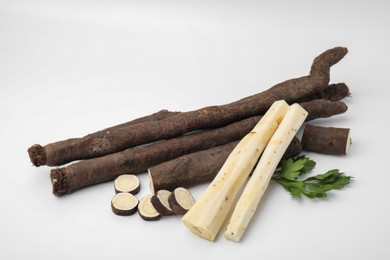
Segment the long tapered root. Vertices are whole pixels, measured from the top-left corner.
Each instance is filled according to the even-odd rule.
[[[329,85],[329,77],[330,67],[342,59],[347,54],[347,49],[342,47],[337,47],[324,52],[314,59],[311,67],[309,76],[305,76],[288,80],[280,83],[263,92],[224,105],[207,107],[192,111],[174,114],[167,117],[161,120],[155,120],[122,126],[118,128],[111,128],[107,131],[101,131],[94,135],[88,135],[82,138],[76,138],[69,140],[65,140],[50,144],[44,147],[46,155],[46,163],[50,166],[58,166],[76,160],[93,158],[124,150],[132,147],[164,139],[176,137],[195,130],[219,127],[246,118],[264,113],[276,100],[285,100],[289,103],[295,102],[303,98],[324,90]],[[34,164],[39,164],[39,159],[31,158]]]

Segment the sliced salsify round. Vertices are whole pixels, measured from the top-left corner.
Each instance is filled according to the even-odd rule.
[[[147,195],[141,199],[138,206],[138,212],[142,219],[146,220],[147,221],[157,220],[161,218],[161,214],[158,212],[156,210],[152,204],[151,201],[152,195]]]
[[[186,189],[182,187],[177,187],[171,194],[168,199],[169,204],[173,212],[178,215],[183,215],[194,205],[195,201],[191,193]]]
[[[137,211],[137,207],[139,202],[137,198],[133,195],[130,193],[117,193],[113,198],[111,201],[111,207],[113,212],[117,215],[124,216],[128,216],[133,214]]]
[[[134,195],[138,193],[140,190],[140,182],[137,176],[136,175],[128,174],[124,174],[119,176],[115,179],[114,184],[116,193],[124,192],[134,194]]]
[[[152,196],[151,201],[152,204],[157,211],[162,215],[172,215],[173,213],[168,201],[168,198],[171,194],[171,192],[167,190],[159,190]]]

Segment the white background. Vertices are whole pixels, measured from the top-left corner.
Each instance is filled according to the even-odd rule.
[[[206,259],[212,257],[234,259],[310,259],[389,259],[390,219],[388,154],[389,54],[390,39],[388,29],[390,18],[388,1],[134,1],[127,0],[0,1],[0,259],[130,259],[136,257],[158,257],[162,259]],[[139,216],[119,217],[111,212],[110,201],[114,193],[112,182],[90,187],[59,198],[51,195],[50,167],[33,167],[27,155],[27,148],[36,143],[44,144],[72,137],[77,137],[166,108],[171,110],[188,111],[210,105],[224,104],[261,91],[290,78],[307,75],[313,58],[325,50],[337,46],[346,46],[349,54],[331,70],[331,82],[345,82],[351,88],[352,98],[345,100],[350,109],[344,115],[314,122],[320,125],[351,128],[353,143],[347,156],[308,155],[317,162],[316,174],[336,167],[355,178],[349,188],[331,193],[327,200],[314,201],[293,199],[284,189],[272,182],[247,232],[240,243],[229,242],[220,234],[214,243],[196,237],[180,221],[178,216],[166,217],[156,222],[144,222]],[[149,193],[147,174],[141,174],[141,197]],[[195,198],[199,197],[206,185],[191,188]]]

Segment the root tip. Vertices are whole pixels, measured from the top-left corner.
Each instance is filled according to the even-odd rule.
[[[71,193],[72,190],[71,190],[70,186],[66,177],[63,169],[57,168],[59,169],[55,169],[51,170],[50,176],[52,184],[52,193],[56,196],[60,196],[69,193]]]
[[[35,144],[28,149],[28,152],[30,159],[33,164],[33,165],[38,167],[42,165],[46,165],[46,155],[44,147],[38,144]]]

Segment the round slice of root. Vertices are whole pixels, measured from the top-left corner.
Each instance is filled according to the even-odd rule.
[[[133,214],[137,211],[137,207],[139,202],[137,198],[133,195],[129,193],[119,193],[115,195],[111,201],[111,207],[113,212],[117,215],[124,216],[128,216]]]
[[[168,201],[168,198],[171,194],[171,192],[167,190],[159,190],[152,196],[151,201],[151,202],[156,210],[162,215],[172,215],[173,213]]]
[[[123,192],[130,193],[135,195],[136,194],[140,191],[140,182],[137,176],[136,175],[128,174],[124,174],[117,177],[114,182],[115,192],[118,193]]]
[[[140,200],[138,207],[138,212],[142,219],[149,221],[157,220],[161,218],[161,214],[155,209],[151,202],[152,195],[146,195],[145,197]]]
[[[171,194],[168,199],[169,204],[173,212],[178,215],[183,215],[194,205],[195,201],[191,193],[186,189],[182,187],[177,187]]]

